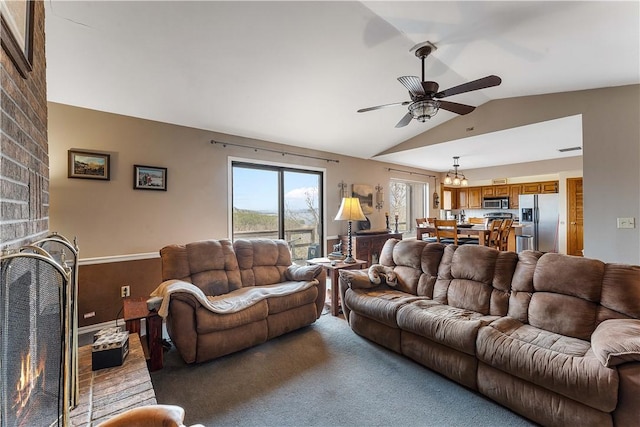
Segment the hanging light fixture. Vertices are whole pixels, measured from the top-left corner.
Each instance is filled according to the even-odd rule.
[[[431,99],[424,100],[415,102],[409,106],[409,111],[413,118],[421,122],[424,122],[429,119],[436,115],[439,109],[439,101]]]
[[[468,186],[468,181],[465,176],[461,171],[460,173],[461,177],[459,176],[459,172],[458,170],[459,166],[458,162],[459,156],[454,156],[453,159],[454,159],[453,170],[449,170],[444,180],[444,185],[464,186]],[[453,178],[450,176],[453,175]]]

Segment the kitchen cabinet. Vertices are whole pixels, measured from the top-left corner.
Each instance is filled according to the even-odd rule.
[[[542,182],[540,183],[541,189],[540,187],[540,192],[544,194],[554,193],[558,193],[558,181],[550,181],[546,182]]]
[[[505,197],[509,196],[510,192],[510,189],[508,185],[496,185],[498,186],[494,186],[494,196],[499,197]]]
[[[468,209],[482,209],[482,187],[470,187],[467,189]]]
[[[372,234],[352,235],[352,256],[357,259],[367,261],[367,266],[371,266],[375,261],[376,264],[379,260],[379,256],[386,241],[391,238],[402,240],[402,233],[383,232],[378,234]],[[343,253],[347,253],[348,243],[348,236],[341,235],[340,238]]]
[[[526,183],[522,184],[522,190],[521,194],[539,194],[541,189],[540,183],[536,182],[532,183]]]
[[[522,191],[522,185],[520,184],[514,184],[509,186],[509,205],[510,209],[518,209],[519,207],[519,197]]]
[[[485,197],[494,197],[495,195],[495,190],[493,186],[486,186],[482,187],[482,196]]]
[[[465,209],[469,208],[468,197],[468,188],[460,188],[458,191],[458,209]]]

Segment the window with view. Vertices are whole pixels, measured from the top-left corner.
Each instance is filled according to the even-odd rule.
[[[393,179],[390,183],[390,195],[389,199],[390,207],[390,225],[393,230],[394,226],[393,222],[396,214],[398,215],[398,231],[406,235],[406,237],[411,237],[415,235],[416,222],[416,218],[429,217],[428,200],[429,193],[428,184],[420,182],[416,182]]]
[[[291,250],[293,262],[303,263],[307,259],[321,256],[323,236],[322,197],[322,186],[323,176],[322,172],[285,167],[237,162],[232,162],[232,239],[274,238],[286,240]]]

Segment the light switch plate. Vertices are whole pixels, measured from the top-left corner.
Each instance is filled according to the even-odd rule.
[[[617,218],[617,227],[618,229],[627,228],[627,229],[632,228],[630,229],[635,228],[635,218],[631,217],[627,218]]]

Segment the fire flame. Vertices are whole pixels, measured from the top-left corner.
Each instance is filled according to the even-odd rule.
[[[44,371],[46,356],[41,357],[37,365],[33,365],[31,361],[31,355],[29,352],[27,355],[21,357],[20,377],[16,385],[16,398],[12,408],[17,408],[17,415],[19,416],[27,404],[32,393],[32,392],[38,383],[38,379]],[[44,376],[41,383],[44,388]]]

